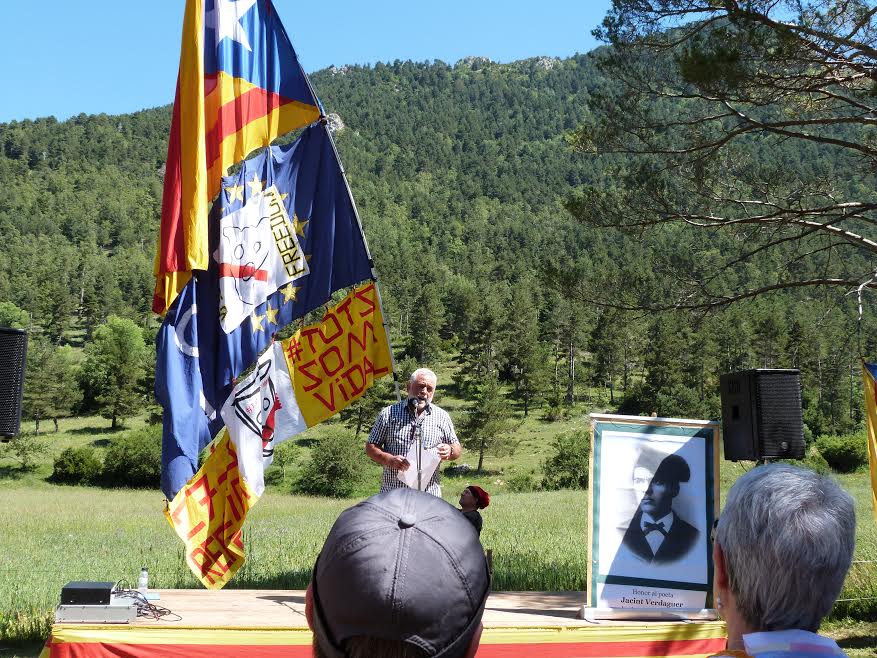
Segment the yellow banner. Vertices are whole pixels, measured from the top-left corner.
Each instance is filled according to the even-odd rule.
[[[362,396],[375,380],[391,372],[391,358],[374,283],[354,290],[324,315],[321,322],[306,326],[281,343],[296,399],[281,399],[280,403],[291,407],[297,404],[308,428],[318,424]],[[194,476],[168,505],[165,514],[172,527],[186,545],[187,562],[197,578],[209,589],[221,589],[244,563],[244,548],[241,538],[241,529],[248,510],[259,500],[256,492],[241,475],[238,454],[226,428],[218,439],[211,444],[211,453]]]
[[[877,388],[874,377],[867,364],[863,363],[863,375],[868,447],[870,475],[872,490],[872,513],[877,523]]]
[[[391,372],[391,360],[376,288],[373,283],[353,292],[326,313],[320,323],[304,327],[282,343],[297,402],[308,427],[314,426],[335,414],[360,397],[372,385],[373,381]]]
[[[211,446],[211,453],[187,485],[180,490],[165,510],[166,517],[186,546],[186,560],[195,575],[208,589],[221,589],[244,563],[244,548],[241,538],[241,529],[248,510],[259,500],[240,476],[237,455],[227,431],[223,430],[222,434]]]

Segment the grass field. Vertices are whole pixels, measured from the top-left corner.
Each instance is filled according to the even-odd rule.
[[[34,655],[34,643],[46,637],[62,585],[71,580],[105,580],[134,582],[141,566],[148,566],[152,588],[186,588],[199,586],[185,564],[181,544],[163,518],[163,495],[158,491],[55,486],[46,482],[53,456],[71,445],[91,445],[100,449],[106,442],[108,421],[96,418],[62,420],[61,432],[47,436],[52,449],[35,472],[22,474],[9,459],[0,459],[0,556],[0,656]],[[444,478],[445,497],[454,504],[461,488],[474,481],[491,491],[491,505],[484,513],[483,544],[494,551],[495,590],[556,590],[585,589],[588,497],[587,491],[511,493],[505,481],[511,473],[538,472],[549,442],[557,433],[587,426],[587,417],[580,415],[562,423],[545,423],[536,412],[519,429],[523,441],[516,455],[499,460],[487,458],[485,473],[477,477]],[[229,586],[240,588],[304,588],[321,544],[338,513],[355,501],[290,496],[282,486],[271,486],[248,518],[244,532],[248,555],[246,564]],[[877,656],[877,564],[877,533],[870,507],[870,490],[866,472],[837,477],[857,500],[859,520],[856,560],[828,630],[855,656]],[[752,464],[722,463],[722,492]],[[365,475],[362,497],[375,488],[380,474],[376,466]],[[465,455],[463,461],[474,464],[473,455]]]

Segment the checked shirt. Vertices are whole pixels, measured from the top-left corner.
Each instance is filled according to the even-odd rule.
[[[440,443],[453,444],[459,443],[449,414],[434,404],[429,404],[422,413],[419,422],[419,429],[415,429],[415,424],[418,420],[406,399],[398,403],[386,407],[378,414],[368,439],[368,443],[373,444],[382,450],[394,455],[406,455],[412,444],[416,441],[416,431],[422,432],[423,451],[435,450]],[[385,492],[395,488],[405,488],[405,484],[399,480],[396,471],[384,466],[380,491]],[[441,496],[439,468],[436,470],[424,490],[436,496]],[[411,463],[410,468],[416,468],[416,464]]]

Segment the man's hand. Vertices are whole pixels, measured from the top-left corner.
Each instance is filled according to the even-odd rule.
[[[437,446],[437,451],[439,456],[441,460],[446,460],[450,458],[451,452],[451,445],[444,443],[442,443]]]
[[[386,464],[386,467],[392,470],[402,471],[406,471],[410,467],[410,463],[405,457],[396,455],[398,456],[390,456],[390,457]]]
[[[410,463],[402,456],[393,455],[383,451],[375,445],[370,443],[366,443],[365,448],[365,452],[371,460],[383,467],[393,470],[400,470],[405,471],[410,467]]]

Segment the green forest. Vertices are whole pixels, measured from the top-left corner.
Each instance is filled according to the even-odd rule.
[[[561,418],[572,409],[719,419],[718,378],[723,373],[746,368],[800,368],[804,385],[804,414],[808,437],[853,431],[863,423],[859,356],[876,358],[873,304],[865,290],[862,318],[850,289],[818,287],[782,289],[714,307],[685,307],[676,303],[682,278],[709,274],[715,262],[734,262],[713,280],[730,289],[763,287],[786,275],[788,263],[773,252],[749,253],[746,236],[668,223],[632,231],[608,219],[632,175],[645,176],[646,165],[632,154],[592,152],[582,144],[590,138],[603,140],[607,122],[627,101],[604,66],[605,48],[567,59],[535,58],[502,65],[474,57],[455,63],[401,61],[321,70],[311,80],[325,107],[343,123],[334,133],[378,270],[394,351],[403,371],[416,363],[444,369],[453,363],[454,385],[466,401],[502,396],[517,414]],[[47,423],[59,417],[99,413],[120,423],[153,402],[154,337],[160,320],[151,314],[152,270],[170,118],[170,106],[120,116],[80,115],[63,122],[50,117],[0,125],[0,326],[27,328],[30,335],[24,416]],[[817,179],[846,167],[845,153],[822,144],[752,139],[737,145],[737,155],[767,172],[791,171]],[[796,277],[822,277],[828,252],[815,248],[793,262]],[[842,178],[846,193],[874,195],[874,172]],[[665,194],[685,195],[687,180],[661,178]],[[832,258],[854,269],[868,259],[843,251]],[[683,112],[685,100],[658,107],[665,115]]]
[[[851,656],[874,656],[877,535],[872,518],[861,360],[877,361],[877,137],[877,7],[862,0],[716,2],[712,0],[616,1],[594,33],[603,46],[568,58],[536,57],[506,64],[470,56],[455,63],[398,61],[323,69],[310,76],[338,148],[377,271],[395,362],[401,379],[422,365],[438,372],[437,402],[451,414],[466,454],[442,470],[445,501],[473,482],[492,492],[481,541],[492,553],[495,591],[583,590],[589,569],[589,412],[720,420],[720,375],[755,368],[800,369],[807,467],[834,474],[858,505],[855,559],[827,629]],[[52,628],[58,589],[71,578],[114,579],[148,564],[152,588],[197,587],[178,541],[160,513],[161,411],[153,394],[159,317],[152,313],[153,270],[172,108],[165,106],[118,116],[81,114],[60,122],[54,116],[0,124],[0,325],[29,332],[21,433],[0,445],[0,470],[13,588],[0,589],[0,637],[36,655]],[[274,491],[252,511],[243,532],[248,562],[229,587],[265,589],[307,586],[322,538],[345,506],[376,491],[381,468],[363,455],[363,441],[379,409],[394,397],[386,377],[340,414],[277,446],[264,480]],[[721,461],[716,508],[752,462]]]

